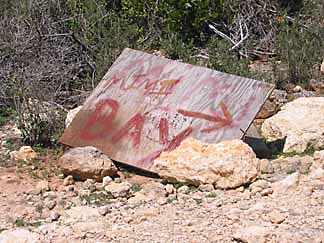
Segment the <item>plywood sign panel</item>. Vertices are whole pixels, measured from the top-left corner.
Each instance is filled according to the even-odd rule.
[[[125,49],[115,62],[88,99],[69,127],[65,131],[61,139],[62,143],[72,146],[95,146],[110,156],[112,159],[144,169],[149,169],[154,159],[163,151],[169,151],[175,148],[186,138],[191,136],[204,142],[215,143],[223,140],[240,139],[273,89],[272,85],[262,82],[223,73],[205,68],[182,63],[130,49]]]

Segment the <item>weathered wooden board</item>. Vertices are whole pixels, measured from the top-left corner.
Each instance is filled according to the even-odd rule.
[[[97,147],[110,156],[114,160],[125,163],[144,169],[149,169],[154,159],[163,151],[168,151],[174,149],[186,138],[191,136],[204,142],[215,143],[223,140],[240,139],[273,89],[272,85],[262,82],[223,73],[205,68],[178,62],[126,48],[112,66],[101,82],[86,101],[83,107],[71,124],[65,131],[60,141],[65,144],[76,147],[89,145]]]

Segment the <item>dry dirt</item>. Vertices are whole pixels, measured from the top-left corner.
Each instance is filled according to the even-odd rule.
[[[64,186],[64,180],[55,168],[47,155],[42,156],[40,160],[28,163],[10,161],[8,154],[8,145],[4,141],[16,136],[10,127],[1,127],[0,136],[1,140],[0,189],[0,243],[10,239],[14,242],[131,242],[162,242],[196,243],[229,242],[249,242],[254,243],[263,242],[324,243],[324,176],[305,173],[276,171],[270,174],[263,174],[256,184],[232,190],[214,190],[210,188],[198,188],[179,185],[168,185],[165,193],[160,180],[150,179],[123,172],[113,183],[121,183],[128,181],[132,185],[130,194],[112,199],[103,189],[102,183],[86,182],[71,182],[74,184]],[[144,194],[144,198],[137,197],[129,199],[148,186],[149,193]],[[271,192],[276,182],[286,178],[285,184],[279,184],[279,192]]]

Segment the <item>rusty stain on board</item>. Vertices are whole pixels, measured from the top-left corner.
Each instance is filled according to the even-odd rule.
[[[190,136],[208,143],[215,143],[223,140],[240,139],[248,128],[258,112],[274,88],[271,84],[227,74],[201,67],[175,61],[130,49],[125,49],[84,104],[82,108],[70,125],[65,131],[60,141],[65,144],[75,147],[80,146],[95,146],[115,160],[124,163],[144,169],[149,170],[154,159],[158,157],[163,151],[169,151],[174,149],[185,139]]]

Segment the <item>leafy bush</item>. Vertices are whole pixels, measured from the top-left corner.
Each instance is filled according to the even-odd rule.
[[[140,24],[138,25],[142,27],[142,32],[146,31],[148,35],[146,37],[158,40],[165,37],[163,35],[171,33],[178,34],[181,40],[184,41],[193,39],[197,42],[201,43],[201,33],[208,33],[209,31],[207,25],[208,23],[219,20],[222,16],[222,9],[224,2],[223,0],[203,0],[199,1],[193,0],[169,0],[161,1],[151,0],[147,1],[133,0],[121,0],[125,16],[135,22]]]
[[[34,99],[28,98],[30,99],[21,98],[16,100],[16,110],[18,114],[18,118],[17,121],[18,127],[22,133],[22,139],[24,143],[34,146],[42,146],[47,147],[56,145],[59,137],[64,127],[64,113],[56,107],[48,103]]]

